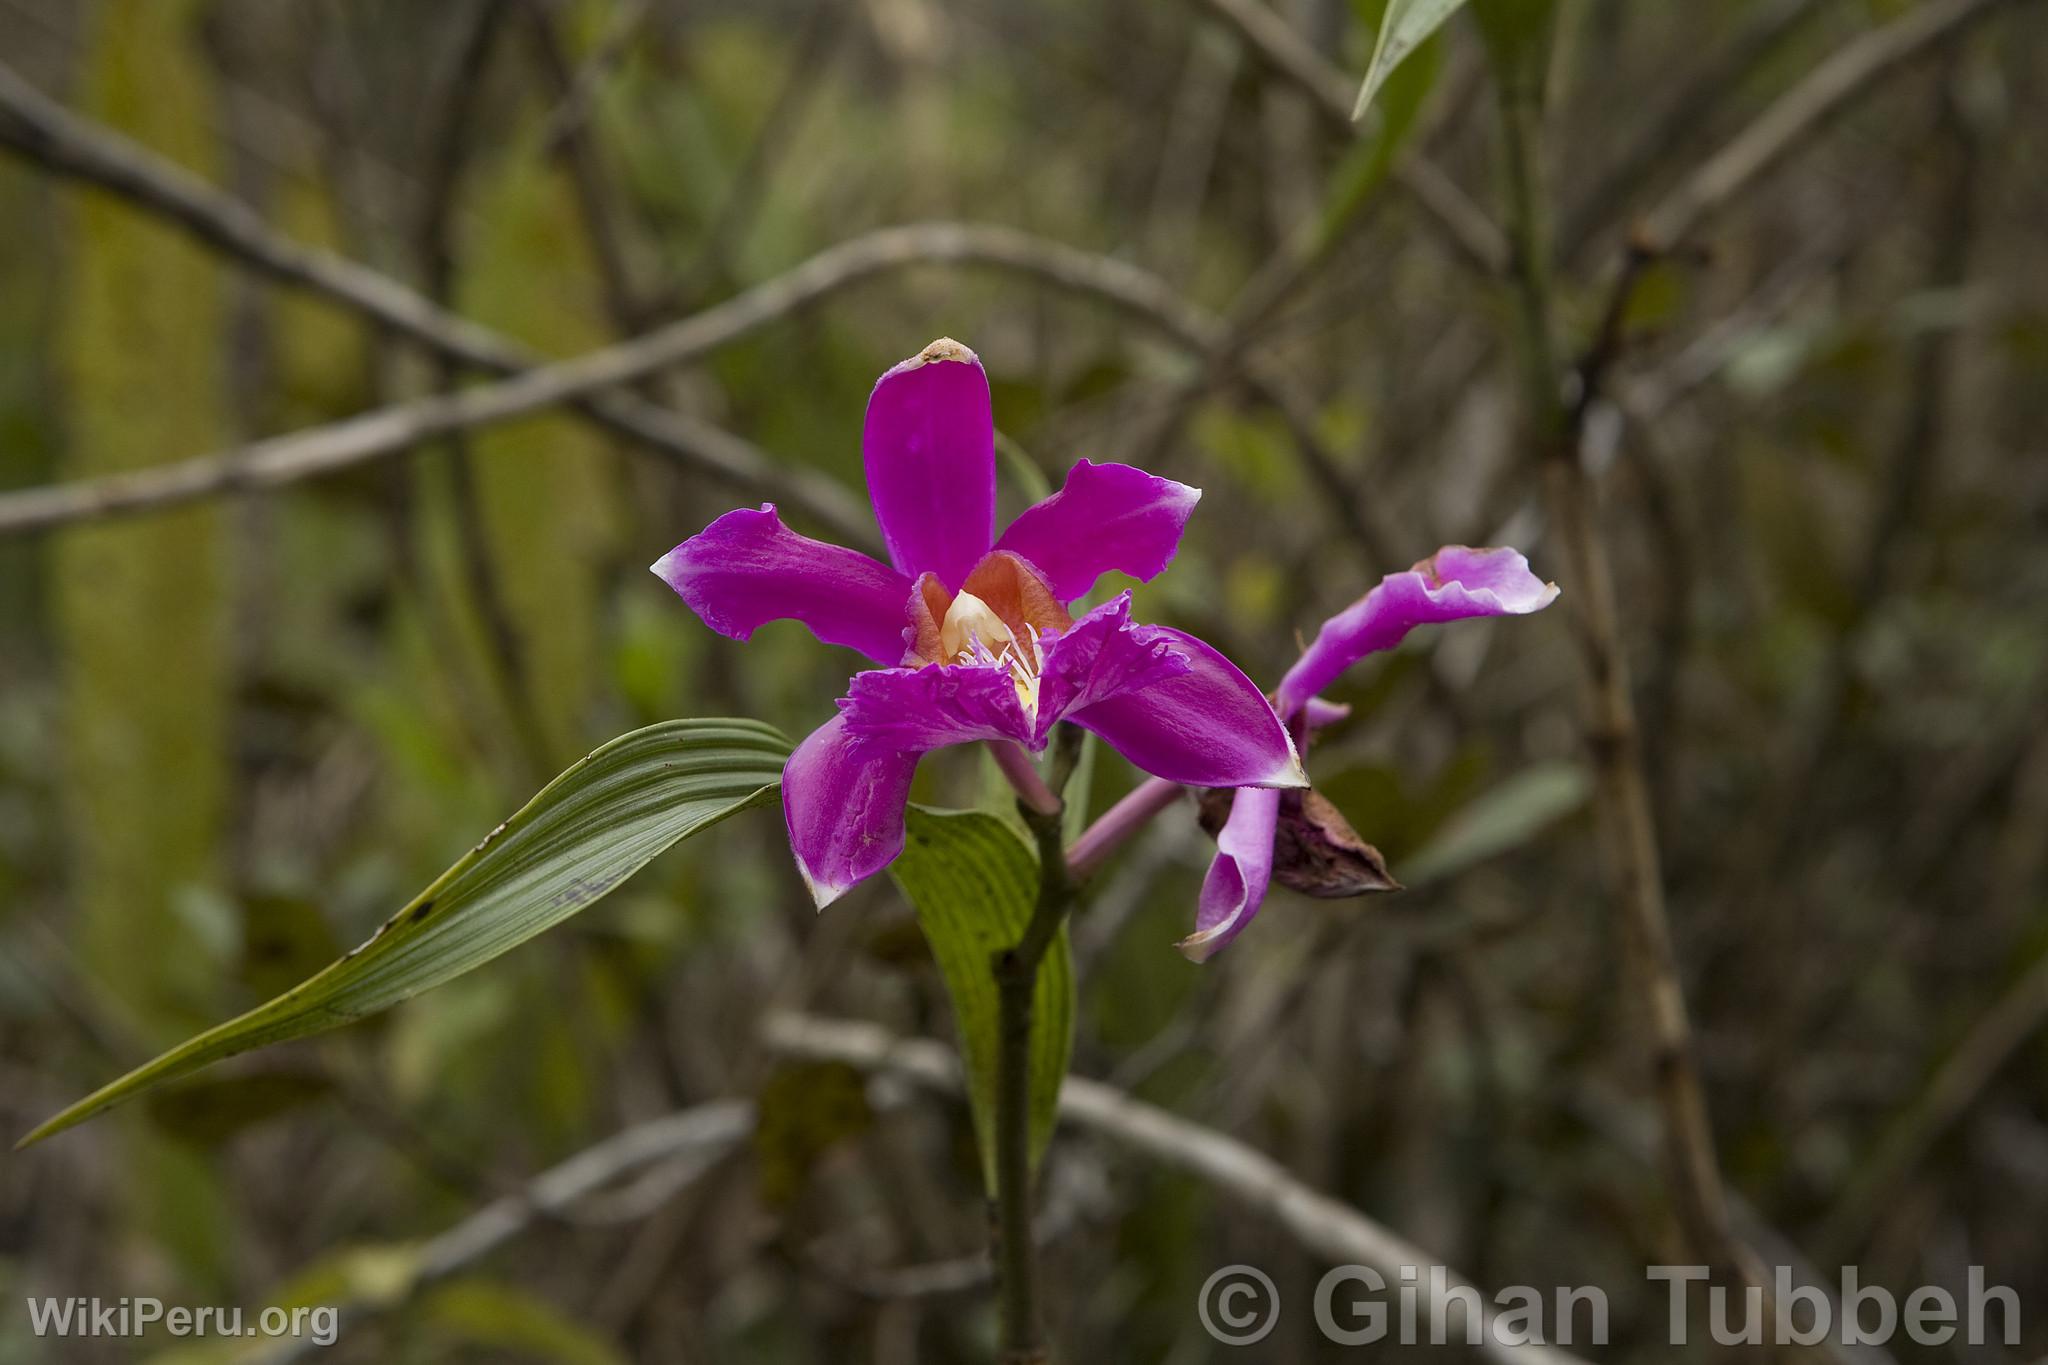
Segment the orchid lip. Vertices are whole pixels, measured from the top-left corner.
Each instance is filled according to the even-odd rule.
[[[939,626],[939,650],[948,665],[990,667],[1002,670],[1011,678],[1027,723],[1036,726],[1045,656],[1045,641],[1037,624],[1024,620],[1022,638],[981,598],[963,588],[954,598]]]

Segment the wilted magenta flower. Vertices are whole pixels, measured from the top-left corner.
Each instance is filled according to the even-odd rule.
[[[798,746],[783,771],[784,811],[798,867],[820,908],[894,860],[905,844],[904,810],[918,757],[946,745],[988,739],[1042,750],[1061,719],[1090,730],[1138,767],[1174,782],[1215,787],[1306,785],[1292,740],[1261,691],[1215,649],[1183,631],[1130,622],[1128,593],[1075,619],[1066,608],[1112,569],[1149,581],[1170,562],[1200,491],[1126,465],[1078,462],[1059,492],[1025,511],[997,539],[992,415],[987,377],[973,352],[943,337],[881,376],[868,402],[862,450],[869,493],[893,569],[861,553],[801,537],[783,527],[772,505],[729,512],[651,566],[712,629],[741,641],[770,619],[799,619],[823,641],[855,648],[883,667],[855,674],[835,716]]]
[[[1317,696],[1350,666],[1368,654],[1394,648],[1414,627],[1475,617],[1528,614],[1551,604],[1560,590],[1531,574],[1525,557],[1513,549],[1447,546],[1407,571],[1389,575],[1363,597],[1328,620],[1282,682],[1275,697],[1280,714],[1304,746],[1308,732],[1342,717],[1346,710]],[[1202,889],[1195,932],[1178,945],[1194,961],[1205,961],[1225,946],[1256,916],[1272,879],[1276,830],[1281,810],[1281,792],[1239,790],[1218,839],[1218,850]]]

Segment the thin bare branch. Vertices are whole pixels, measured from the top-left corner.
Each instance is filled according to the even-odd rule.
[[[2048,1026],[2048,954],[2043,955],[1985,1012],[1945,1060],[1913,1104],[1890,1125],[1846,1187],[1815,1240],[1818,1262],[1831,1265],[1857,1257],[1872,1229],[1929,1151],[1962,1119],[2022,1046]]]
[[[987,1251],[907,1265],[874,1267],[852,1248],[833,1254],[814,1247],[798,1260],[802,1268],[851,1293],[875,1301],[895,1301],[959,1295],[988,1287],[995,1280],[995,1267]],[[1033,1238],[1041,1253],[1054,1245],[1079,1224],[1105,1212],[1106,1196],[1099,1173],[1081,1171],[1073,1162],[1054,1168],[1044,1200],[1033,1220]]]
[[[1583,366],[1579,396],[1567,404],[1556,332],[1538,94],[1523,81],[1502,81],[1499,100],[1505,215],[1513,242],[1512,288],[1530,442],[1541,466],[1552,527],[1566,567],[1562,573],[1582,660],[1585,738],[1593,761],[1598,822],[1611,899],[1622,942],[1622,972],[1644,1029],[1659,1113],[1662,1162],[1668,1195],[1687,1246],[1724,1280],[1755,1287],[1763,1294],[1767,1322],[1773,1308],[1754,1256],[1732,1231],[1710,1113],[1698,1064],[1691,1020],[1675,956],[1665,896],[1662,861],[1621,628],[1616,581],[1601,520],[1601,497],[1583,459],[1587,417],[1605,364]],[[1604,327],[1617,337],[1628,283],[1653,248],[1636,242]]]
[[[550,152],[558,151],[568,140],[581,136],[601,84],[621,64],[651,14],[651,0],[622,0],[614,9],[605,27],[574,74],[572,82],[548,117],[539,143]]]
[[[563,165],[576,196],[594,264],[602,284],[607,310],[623,332],[641,329],[642,294],[628,250],[629,241],[620,230],[613,188],[604,171],[600,149],[586,120],[580,116],[553,121],[541,144]],[[583,80],[559,31],[553,7],[545,0],[526,0],[527,29],[533,52],[544,75],[561,97],[563,110],[587,108]],[[631,15],[614,15],[615,24]]]
[[[1642,122],[1625,148],[1561,215],[1555,239],[1560,259],[1570,261],[1620,214],[1644,183],[1708,133],[1712,114],[1771,54],[1801,30],[1823,7],[1815,0],[1772,0],[1721,50],[1691,64],[1683,85],[1656,115]]]
[[[1202,0],[1272,67],[1302,89],[1323,121],[1347,137],[1365,136],[1365,128],[1351,120],[1357,83],[1319,53],[1281,15],[1257,0]],[[1500,231],[1477,204],[1426,158],[1411,150],[1398,157],[1391,175],[1438,227],[1443,241],[1467,265],[1482,275],[1498,275],[1505,267],[1509,249]]]
[[[442,355],[495,374],[517,374],[541,359],[493,331],[465,319],[381,273],[275,232],[253,209],[167,160],[62,108],[4,65],[0,65],[0,144],[53,172],[96,186],[176,224],[210,247],[272,278],[325,296]],[[842,535],[864,541],[873,536],[866,510],[837,482],[811,471],[787,469],[745,441],[712,425],[620,392],[584,398],[578,408],[603,424],[708,474],[800,508]],[[132,491],[106,488],[107,507],[81,489],[49,490],[0,501],[0,532],[15,532],[189,499],[226,489],[202,470],[174,466]],[[422,436],[455,429],[439,427]]]
[[[1747,189],[1796,147],[1878,84],[1882,77],[1914,57],[1961,34],[1971,22],[1984,18],[2006,0],[1931,0],[1838,49],[1706,161],[1651,211],[1643,223],[1648,242],[1667,249],[1689,235],[1706,219]]]
[[[374,1303],[345,1304],[352,1316],[397,1307],[424,1287],[462,1271],[538,1222],[571,1215],[581,1201],[625,1178],[672,1164],[678,1169],[663,1172],[659,1187],[671,1197],[754,1131],[754,1105],[744,1100],[724,1098],[634,1125],[562,1161],[533,1179],[524,1189],[496,1200],[416,1248],[403,1293]],[[317,1349],[311,1337],[281,1338],[274,1350],[252,1358],[263,1365],[284,1365]]]
[[[599,395],[608,407],[628,401],[610,391],[662,370],[682,365],[877,274],[918,265],[982,265],[1024,273],[1063,290],[1110,303],[1145,321],[1189,349],[1205,352],[1215,345],[1221,326],[1147,271],[1006,227],[940,222],[881,229],[826,249],[793,270],[640,338],[455,393],[426,397],[230,450],[127,474],[0,495],[0,535],[25,533],[83,520],[152,511],[211,495],[271,489],[342,471],[451,432],[488,427],[553,407],[586,403]],[[764,459],[749,443],[708,423],[634,400],[636,418],[700,453],[703,464],[739,479],[734,467]],[[771,467],[757,476],[786,492],[790,475]],[[856,529],[863,518],[845,515]]]
[[[1205,1181],[1275,1221],[1308,1251],[1333,1263],[1369,1265],[1396,1283],[1403,1267],[1437,1266],[1439,1258],[1397,1236],[1354,1208],[1304,1184],[1273,1159],[1235,1139],[1179,1117],[1101,1083],[1070,1076],[1062,1088],[1058,1107],[1062,1120]],[[868,1023],[777,1013],[763,1023],[763,1037],[770,1047],[787,1055],[836,1062],[902,1077],[925,1089],[956,1096],[962,1088],[954,1056],[939,1043],[900,1039]],[[1481,1356],[1514,1365],[1572,1365],[1578,1358],[1554,1347],[1501,1345],[1490,1313],[1481,1310]],[[1449,1285],[1463,1284],[1462,1277],[1447,1271]]]

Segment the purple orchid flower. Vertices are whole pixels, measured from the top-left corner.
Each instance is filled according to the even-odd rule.
[[[1407,571],[1389,575],[1363,597],[1328,620],[1281,683],[1276,695],[1277,710],[1305,749],[1308,732],[1342,718],[1349,709],[1323,700],[1318,694],[1364,655],[1395,648],[1414,627],[1476,617],[1529,614],[1547,606],[1558,596],[1559,588],[1535,577],[1523,555],[1512,549],[1447,546]],[[1277,791],[1238,790],[1218,840],[1218,851],[1202,888],[1195,931],[1177,945],[1190,960],[1204,962],[1234,939],[1259,911],[1271,880],[1281,796]]]
[[[1170,562],[1200,491],[1123,464],[1077,463],[1060,491],[1022,513],[998,538],[993,533],[996,486],[990,391],[976,355],[944,337],[881,376],[868,402],[863,441],[865,477],[892,568],[856,551],[811,540],[785,529],[772,505],[729,512],[651,566],[713,630],[742,641],[767,620],[797,619],[825,642],[855,648],[882,667],[854,674],[838,713],[799,745],[785,766],[782,790],[787,826],[798,866],[819,908],[891,863],[905,847],[904,812],[920,755],[948,745],[985,739],[1041,751],[1062,719],[1091,731],[1138,767],[1175,782],[1216,787],[1306,785],[1291,736],[1257,686],[1212,647],[1184,631],[1131,622],[1129,592],[1076,618],[1067,609],[1111,569],[1148,581]]]

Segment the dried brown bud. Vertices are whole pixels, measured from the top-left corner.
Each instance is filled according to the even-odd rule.
[[[1282,794],[1275,837],[1273,876],[1278,883],[1303,894],[1319,898],[1344,898],[1401,889],[1378,850],[1362,839],[1331,801],[1312,790],[1290,790]],[[1229,815],[1233,794],[1231,789],[1204,790],[1199,803],[1200,823],[1212,837],[1219,833]]]

